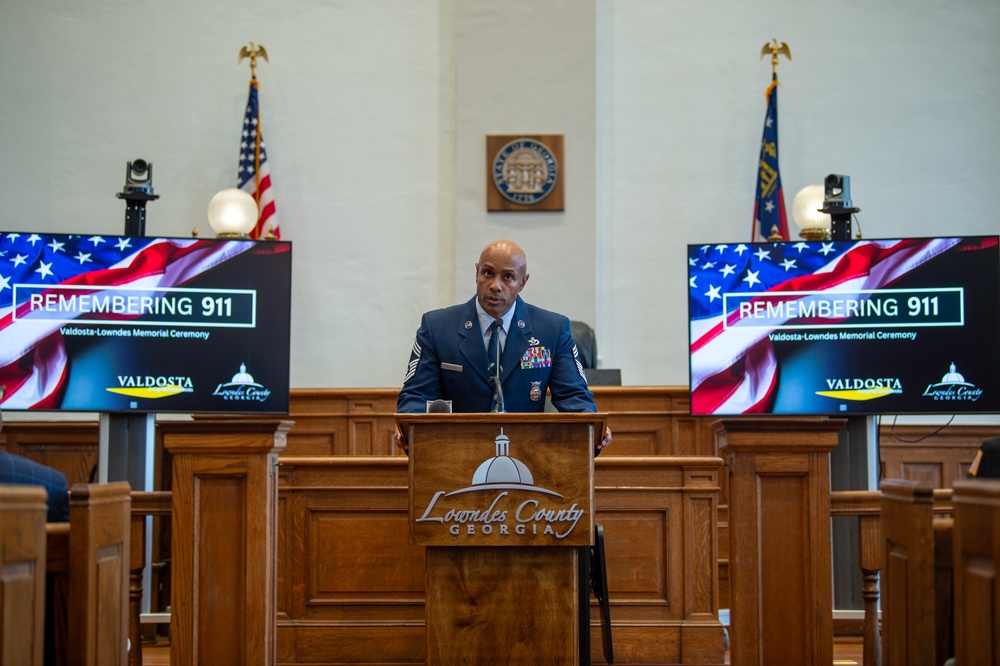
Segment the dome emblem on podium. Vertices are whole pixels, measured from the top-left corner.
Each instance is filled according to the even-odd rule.
[[[534,479],[529,469],[519,460],[509,456],[509,438],[503,434],[503,428],[495,440],[496,452],[494,457],[483,462],[476,471],[472,480],[473,485],[478,485],[502,483],[521,484],[530,486],[534,484]]]
[[[522,461],[510,456],[510,440],[500,428],[500,433],[495,439],[495,455],[481,463],[473,475],[471,486],[450,492],[447,496],[474,491],[502,489],[509,490],[525,490],[543,493],[559,497],[563,496],[554,491],[536,486],[531,471]]]

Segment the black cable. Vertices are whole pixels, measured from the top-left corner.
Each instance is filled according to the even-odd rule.
[[[946,423],[936,430],[916,440],[911,440],[903,439],[895,434],[896,419],[898,419],[898,415],[894,415],[893,421],[890,434],[898,441],[905,443],[918,443],[939,433],[951,424],[955,417],[954,413]]]

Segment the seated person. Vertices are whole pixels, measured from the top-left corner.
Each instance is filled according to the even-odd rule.
[[[969,478],[1000,478],[1000,436],[984,440],[969,469],[968,474]]]
[[[47,522],[69,522],[69,492],[67,480],[64,474],[54,469],[18,455],[12,454],[0,449],[0,484],[37,485],[45,487],[48,494],[48,505]],[[0,431],[2,431],[3,423],[2,412],[0,412]],[[2,385],[0,385],[0,400],[3,395]]]

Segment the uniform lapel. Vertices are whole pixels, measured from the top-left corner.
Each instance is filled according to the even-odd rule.
[[[459,348],[466,361],[464,371],[471,371],[481,377],[483,381],[489,381],[488,360],[486,351],[475,305],[475,296],[463,309],[457,332],[460,339]]]

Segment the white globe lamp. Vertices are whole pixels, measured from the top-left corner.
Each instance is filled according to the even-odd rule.
[[[805,239],[813,241],[830,239],[831,216],[818,210],[824,207],[825,190],[823,185],[817,184],[804,186],[795,196],[792,205],[792,216],[795,223],[800,229],[800,236]]]
[[[208,222],[218,238],[249,238],[249,232],[255,227],[258,217],[258,209],[257,204],[252,195],[240,189],[234,188],[228,188],[220,191],[213,196],[208,206]]]

